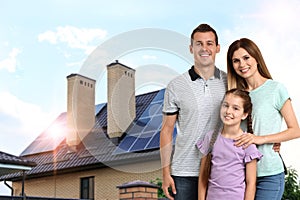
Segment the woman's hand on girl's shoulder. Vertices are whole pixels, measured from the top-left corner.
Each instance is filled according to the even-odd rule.
[[[258,144],[256,145],[264,144],[264,137],[253,135],[255,134],[248,133],[244,133],[246,134],[243,134],[235,138],[235,146],[241,147],[239,146],[242,146],[245,150],[249,145],[254,144]]]

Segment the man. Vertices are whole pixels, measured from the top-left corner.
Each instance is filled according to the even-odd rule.
[[[160,147],[163,176],[163,183],[162,187],[165,194],[169,199],[182,200],[197,200],[198,194],[198,180],[199,168],[201,156],[195,145],[198,140],[204,137],[207,132],[215,129],[219,118],[219,111],[222,99],[227,88],[227,82],[226,73],[218,69],[215,65],[215,58],[220,49],[216,32],[213,28],[206,24],[202,24],[193,30],[191,37],[190,51],[194,57],[194,65],[188,71],[172,80],[168,85],[165,92],[164,105],[163,111],[164,115],[162,128],[160,136]],[[175,123],[177,127],[177,134],[174,151],[173,153],[172,145],[173,133]]]

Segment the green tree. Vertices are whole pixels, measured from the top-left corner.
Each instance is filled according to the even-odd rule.
[[[167,197],[165,196],[163,191],[162,188],[162,180],[159,178],[154,179],[156,180],[151,180],[150,183],[157,184],[155,185],[159,186],[158,191],[158,198],[163,198]]]
[[[300,186],[298,180],[298,175],[296,170],[290,167],[289,166],[287,170],[287,174],[285,177],[285,188],[284,193],[282,199],[283,200],[300,200]]]

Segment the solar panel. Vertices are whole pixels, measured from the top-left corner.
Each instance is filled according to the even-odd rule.
[[[28,155],[45,152],[55,150],[60,143],[65,139],[67,130],[67,113],[62,113],[49,127],[32,142],[21,154],[21,156]],[[95,107],[95,115],[96,115],[105,107],[106,103],[100,103],[102,104],[97,104]]]
[[[114,152],[114,154],[117,154],[129,152],[137,152],[145,150],[158,149],[159,147],[159,142],[160,132],[162,124],[162,112],[164,93],[165,89],[163,89],[158,92],[149,105],[138,120],[134,121],[127,130],[126,135],[120,143]],[[174,127],[173,139],[177,134],[176,128]]]
[[[95,107],[95,115],[97,115],[102,109],[106,104],[107,103],[100,103],[102,104],[97,104]]]
[[[160,138],[160,131],[159,131],[157,132],[156,132],[148,143],[146,147],[146,149],[154,149],[160,147],[156,144],[159,144]]]
[[[129,128],[130,132],[132,135],[141,133],[147,124],[150,120],[150,117],[146,118],[144,118],[137,121],[131,124],[131,127]]]
[[[153,135],[153,133],[151,133],[145,134],[145,133],[141,136],[137,137],[135,141],[131,147],[130,150],[132,152],[144,150],[147,144],[152,137]]]
[[[159,102],[163,101],[164,99],[164,97],[165,89],[161,89],[152,101],[152,103],[154,103],[158,101]]]
[[[136,137],[134,136],[130,136],[130,135],[126,137],[126,140],[123,140],[122,143],[120,143],[119,147],[120,149],[125,151],[126,149],[130,149],[132,145],[136,140]]]
[[[67,126],[67,121],[66,116],[67,118],[67,113],[62,113],[49,127],[32,142],[21,154],[21,156],[28,155],[45,152],[55,150],[60,143],[65,139],[65,135]]]

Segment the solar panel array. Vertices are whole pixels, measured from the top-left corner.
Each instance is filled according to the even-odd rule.
[[[114,154],[117,154],[131,152],[140,152],[138,151],[157,149],[159,148],[160,132],[162,124],[162,116],[163,118],[162,112],[164,93],[165,89],[161,89],[157,94],[147,108],[143,113],[140,118],[133,122],[127,130],[126,135],[120,143],[114,152]],[[174,135],[176,138],[176,127],[174,130]]]
[[[66,137],[67,129],[67,113],[65,112],[60,115],[49,127],[32,142],[21,154],[21,156],[29,155],[46,152],[55,150],[59,145]],[[107,103],[103,103],[95,106],[95,115],[97,115],[103,108],[106,104]]]
[[[97,115],[102,109],[106,104],[107,103],[100,103],[102,104],[97,104],[95,107],[95,115]]]
[[[163,90],[158,91],[156,95],[148,106],[138,119],[133,122],[132,123],[127,130],[124,138],[116,148],[113,154],[117,154],[131,152],[138,152],[146,150],[153,150],[159,148],[160,132],[162,124],[162,113],[163,101],[165,89],[161,89]],[[62,113],[52,124],[29,145],[21,154],[21,156],[35,154],[55,150],[59,145],[66,137],[67,119],[67,113]],[[105,107],[106,103],[102,103],[95,106],[95,116]],[[175,138],[177,133],[175,126],[174,131],[173,138]],[[55,137],[52,135],[55,131],[56,133]]]
[[[60,143],[65,139],[66,130],[67,126],[67,121],[66,116],[67,118],[67,113],[62,113],[48,128],[31,143],[21,154],[21,156],[29,155],[39,153],[55,150]]]

